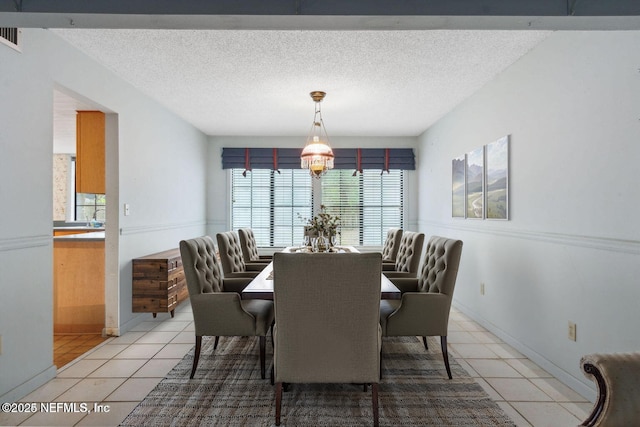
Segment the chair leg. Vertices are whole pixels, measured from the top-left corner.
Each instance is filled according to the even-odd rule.
[[[218,345],[219,339],[221,337],[217,336],[215,337],[214,346],[214,350],[216,350]]]
[[[374,427],[378,427],[379,425],[379,414],[378,393],[378,383],[372,383],[372,406],[374,421]]]
[[[283,386],[281,381],[276,384],[276,404],[275,425],[280,427],[281,412],[282,394],[282,390]]]
[[[261,378],[265,380],[265,357],[266,337],[264,336],[260,336],[259,338],[260,350],[260,354],[261,374]]]
[[[199,359],[200,352],[201,350],[202,336],[196,336],[196,342],[194,356],[192,369],[190,377],[190,379],[193,379],[195,374]]]
[[[379,356],[379,375],[381,381],[382,379],[382,351],[383,341],[381,341],[380,351]]]
[[[429,350],[428,347],[427,338],[428,337],[424,336],[422,337],[424,346],[427,351]]]
[[[272,351],[275,351],[274,331],[273,331],[275,323],[275,320],[274,320],[271,325],[271,332],[270,330],[272,346]]]
[[[275,374],[274,370],[274,366],[272,363],[270,373],[270,382],[273,387],[274,384]]]
[[[446,369],[448,376],[449,379],[452,379],[452,376],[449,362],[447,346],[447,336],[441,336],[441,345],[443,357]]]

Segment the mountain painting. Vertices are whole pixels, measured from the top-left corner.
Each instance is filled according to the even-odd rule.
[[[466,210],[467,214],[467,218],[477,218],[482,219],[484,214],[484,188],[483,184],[484,172],[484,146],[467,153],[466,158],[467,162],[466,169],[466,187],[467,198],[466,200],[467,206]]]
[[[508,219],[508,181],[509,137],[505,136],[492,143],[486,145],[486,219]]]
[[[465,156],[461,156],[452,160],[452,217],[465,218]]]

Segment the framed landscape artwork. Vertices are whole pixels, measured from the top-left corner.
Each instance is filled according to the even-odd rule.
[[[484,215],[484,147],[480,147],[466,154],[466,218],[483,219]]]
[[[461,156],[452,160],[452,217],[461,218],[466,218],[466,205],[465,182],[465,156]]]
[[[508,180],[509,150],[509,136],[504,136],[496,141],[486,145],[486,176],[485,178],[486,192],[486,219],[508,219]]]

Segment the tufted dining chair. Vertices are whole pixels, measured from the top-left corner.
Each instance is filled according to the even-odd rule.
[[[240,293],[252,278],[223,279],[216,256],[214,243],[209,235],[197,238],[180,241],[179,245],[194,319],[196,345],[190,378],[193,378],[198,364],[203,336],[215,336],[214,352],[220,336],[259,336],[261,377],[265,379],[265,349],[266,335],[274,319],[273,301],[263,300],[241,300]]]
[[[622,427],[638,425],[640,418],[640,406],[638,402],[640,395],[640,352],[628,352],[624,353],[599,353],[589,354],[582,357],[580,363],[583,372],[586,377],[596,382],[598,390],[598,396],[591,413],[580,426],[599,427]]]
[[[258,275],[260,271],[265,268],[266,264],[262,263],[245,263],[237,234],[231,230],[226,232],[217,233],[216,237],[223,273],[225,278],[242,277],[249,277],[253,278]]]
[[[274,379],[276,383],[276,426],[280,425],[283,383],[342,383],[372,385],[372,404],[374,425],[378,425],[378,385],[380,377],[380,359],[381,331],[379,323],[379,315],[381,284],[381,253],[343,254],[274,253],[274,297],[276,320],[273,333],[274,339]],[[290,402],[292,408],[300,403]]]
[[[382,272],[390,279],[393,278],[403,277],[416,278],[418,273],[421,255],[425,237],[424,233],[405,231],[402,235],[395,262],[394,270],[386,270]]]
[[[402,292],[401,300],[382,300],[380,310],[380,321],[384,336],[422,336],[425,348],[427,348],[426,336],[440,336],[442,353],[448,377],[452,379],[447,350],[447,333],[449,314],[463,245],[462,241],[432,235],[428,242],[420,276],[416,278],[389,278]]]
[[[403,233],[403,230],[399,228],[390,228],[387,233],[387,236],[382,249],[382,266],[383,270],[391,271],[395,270],[395,263],[396,259]]]
[[[239,228],[238,231],[239,242],[242,252],[243,258],[245,262],[252,263],[267,263],[271,262],[272,258],[271,256],[263,255],[259,255],[255,238],[252,228]]]

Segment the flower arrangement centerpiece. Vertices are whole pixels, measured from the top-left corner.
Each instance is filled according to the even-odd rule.
[[[322,205],[321,204],[319,213],[310,219],[302,218],[298,213],[298,217],[306,221],[308,229],[314,232],[318,236],[323,236],[328,238],[330,246],[333,244],[332,236],[336,236],[340,234],[339,228],[340,224],[340,216],[330,214],[326,210],[326,206]]]

